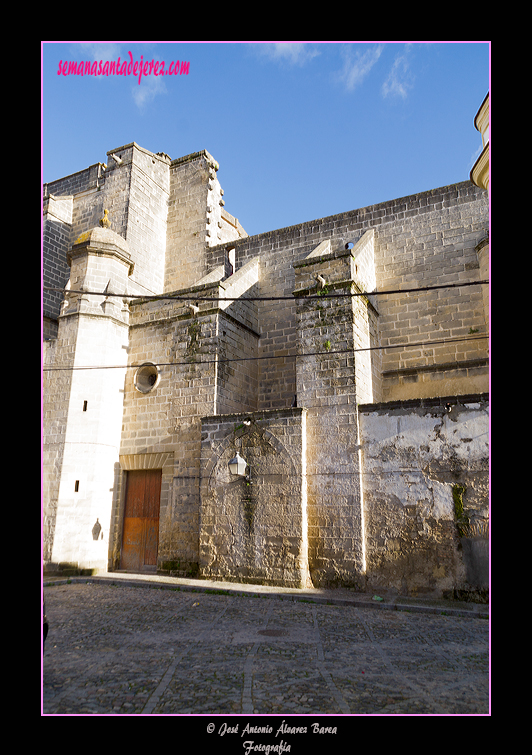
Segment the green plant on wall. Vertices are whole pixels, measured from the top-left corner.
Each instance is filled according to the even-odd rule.
[[[201,326],[198,322],[194,321],[190,325],[188,329],[189,342],[187,346],[187,356],[192,362],[199,349],[199,340],[201,333]]]
[[[325,341],[324,346],[325,350],[328,351],[331,349],[331,342],[332,341],[329,340]]]
[[[246,522],[248,527],[248,531],[252,532],[251,531],[253,527],[254,511],[254,501],[250,496],[242,500],[244,514],[244,518]]]
[[[468,531],[469,525],[469,518],[464,510],[463,499],[466,490],[465,486],[456,483],[452,488],[453,503],[454,509],[454,516],[459,536],[464,537]]]

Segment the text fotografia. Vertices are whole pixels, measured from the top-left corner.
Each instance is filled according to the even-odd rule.
[[[65,76],[75,75],[80,76],[138,76],[138,84],[143,76],[188,75],[190,67],[190,62],[182,61],[171,62],[167,68],[164,61],[143,61],[143,56],[141,55],[140,61],[133,61],[132,53],[128,52],[129,60],[121,61],[120,57],[115,61],[60,61],[57,74]]]
[[[337,734],[337,727],[324,726],[316,722],[306,726],[291,726],[283,721],[277,729],[270,725],[260,726],[247,724],[241,729],[238,723],[232,726],[225,723],[221,724],[216,732],[219,736],[230,735],[237,735],[241,737],[253,735],[273,735],[277,738],[281,735],[332,734]],[[286,753],[291,751],[291,745],[282,739],[276,744],[265,744],[246,739],[242,744],[245,755],[251,755],[255,752],[265,753],[265,755]],[[216,729],[215,724],[211,723],[207,727],[208,733],[213,733]]]

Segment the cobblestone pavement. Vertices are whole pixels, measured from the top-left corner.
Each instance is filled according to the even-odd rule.
[[[286,600],[270,595],[217,594],[169,589],[153,589],[88,582],[45,586],[46,607],[50,628],[43,660],[43,714],[209,714],[213,715],[396,714],[489,714],[489,625],[486,619],[399,611],[379,611],[374,608]]]

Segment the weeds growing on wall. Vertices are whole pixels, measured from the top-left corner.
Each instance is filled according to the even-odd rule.
[[[469,528],[469,518],[464,510],[463,500],[463,496],[466,490],[465,486],[458,484],[454,484],[452,490],[455,522],[457,527],[458,533],[460,537],[466,536]]]

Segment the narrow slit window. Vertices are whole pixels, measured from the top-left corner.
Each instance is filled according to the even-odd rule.
[[[87,411],[87,407],[88,403],[87,400],[84,400],[83,405],[83,411],[85,412]]]
[[[79,480],[76,480],[75,483],[75,492],[79,492]]]
[[[235,271],[236,261],[236,251],[235,247],[231,247],[226,249],[225,272],[226,277],[229,277],[233,275]]]

